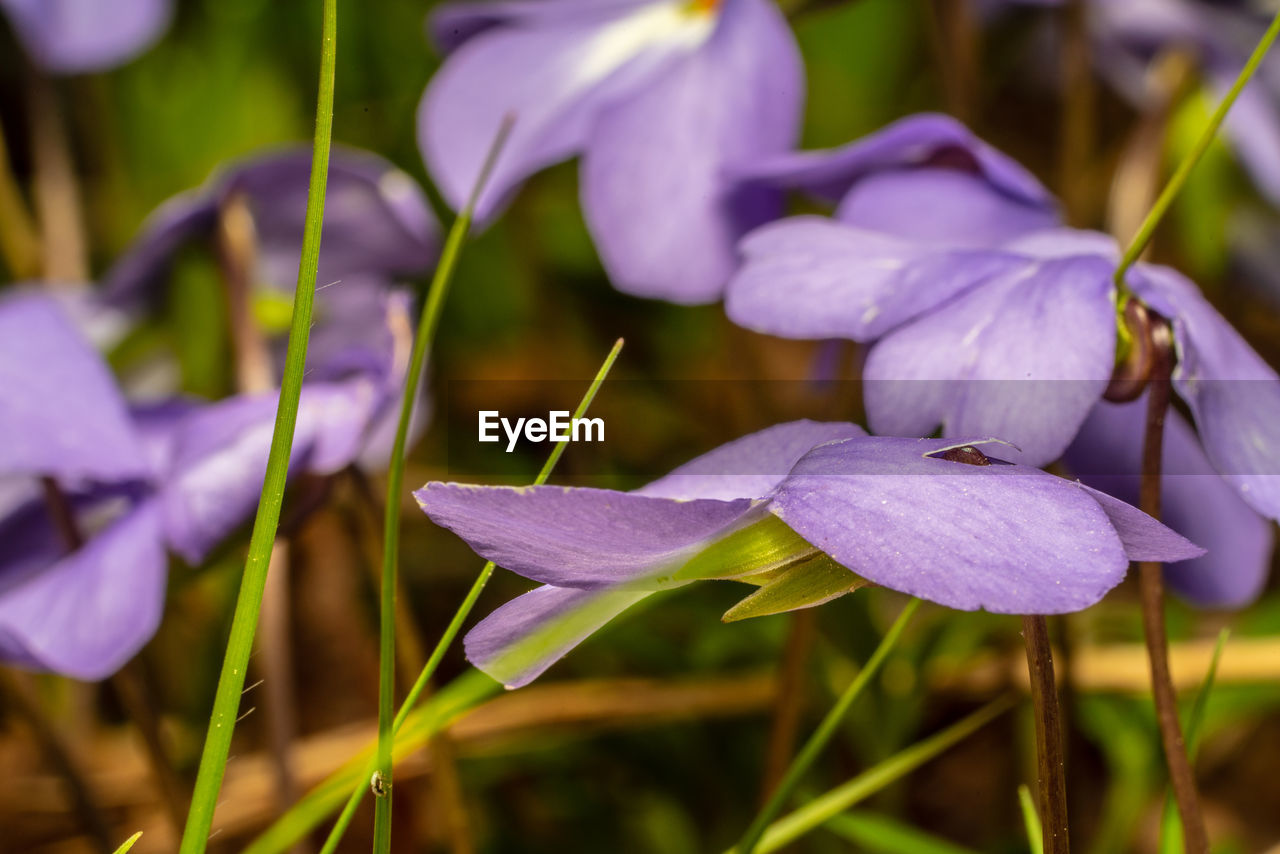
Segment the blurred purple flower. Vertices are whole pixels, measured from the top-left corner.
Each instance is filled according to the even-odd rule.
[[[0,385],[5,391],[5,406],[0,412],[0,535],[0,658],[28,667],[51,670],[82,679],[99,679],[115,671],[153,635],[162,613],[168,548],[195,564],[251,516],[261,489],[276,407],[276,394],[232,398],[211,405],[179,400],[130,409],[111,374],[62,307],[51,296],[20,289],[0,299]],[[356,375],[342,381],[308,383],[303,392],[294,444],[294,470],[327,475],[348,465],[366,448],[372,413],[382,394],[376,378]],[[41,478],[56,485],[54,504],[64,501],[83,544],[68,540],[40,487]]]
[[[1202,550],[1133,508],[1088,487],[1027,467],[998,461],[970,448],[961,451],[979,464],[958,463],[948,453],[962,447],[949,440],[868,437],[855,425],[800,421],[776,426],[728,443],[635,492],[561,487],[486,487],[430,483],[414,495],[434,521],[463,537],[481,556],[545,585],[499,608],[466,637],[467,654],[476,666],[513,688],[529,682],[607,620],[654,592],[708,578],[742,578],[783,569],[822,553],[850,571],[850,586],[862,579],[958,609],[1041,614],[1069,612],[1094,604],[1124,577],[1130,559],[1179,560],[1202,555]],[[760,550],[716,552],[715,547],[757,525],[779,526],[761,560]]]
[[[19,40],[33,61],[49,73],[72,74],[104,70],[127,62],[150,46],[168,27],[173,12],[171,0],[0,0],[0,10],[6,13]]]
[[[490,220],[530,174],[575,155],[583,155],[580,177],[583,211],[603,263],[615,286],[628,293],[686,303],[717,300],[735,263],[734,243],[741,233],[782,213],[780,195],[773,187],[738,185],[726,174],[733,166],[790,149],[797,137],[804,94],[803,65],[787,23],[770,0],[501,0],[444,6],[432,19],[432,31],[448,58],[427,89],[419,113],[419,142],[430,170],[450,204],[461,209],[476,182],[483,159],[505,115],[515,115],[515,126],[476,208],[478,220]]]

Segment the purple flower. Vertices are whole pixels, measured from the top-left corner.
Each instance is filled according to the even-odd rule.
[[[6,13],[19,40],[33,60],[48,72],[59,74],[73,74],[102,70],[119,65],[135,57],[158,39],[168,26],[172,13],[171,0],[0,0],[0,9]]]
[[[427,89],[419,114],[420,142],[428,167],[451,205],[461,208],[476,182],[481,163],[505,115],[514,115],[516,124],[477,206],[478,219],[490,219],[532,172],[581,154],[581,196],[585,217],[606,270],[620,291],[689,304],[716,300],[735,264],[734,243],[746,230],[781,214],[781,198],[775,188],[739,185],[728,175],[735,166],[790,149],[797,137],[804,90],[802,62],[785,20],[769,0],[509,0],[446,6],[433,17],[432,30],[448,58]]]
[[[1095,603],[1124,577],[1130,559],[1178,560],[1202,555],[1202,550],[1135,509],[1087,486],[986,456],[977,446],[992,447],[989,440],[958,444],[947,440],[868,437],[855,425],[798,421],[769,428],[724,445],[635,492],[561,487],[484,487],[432,482],[414,494],[432,520],[460,535],[482,556],[544,585],[497,610],[467,635],[466,652],[475,665],[511,687],[526,684],[615,614],[657,591],[705,579],[738,579],[768,586],[795,572],[843,568],[844,581],[806,604],[817,604],[868,581],[959,609],[1041,614],[1074,611]]]
[[[168,548],[195,564],[251,516],[261,489],[276,407],[276,394],[232,398],[211,405],[182,400],[130,408],[105,365],[54,298],[21,288],[0,300],[0,383],[6,399],[0,418],[0,529],[5,548],[0,558],[0,658],[23,666],[51,670],[82,679],[99,679],[115,671],[153,635],[163,608]],[[325,474],[345,468],[367,449],[373,412],[383,394],[376,377],[354,375],[344,380],[309,383],[303,391],[294,443],[293,470]],[[67,531],[55,512],[64,504],[74,531]],[[57,486],[52,505],[41,486],[41,478]]]
[[[735,322],[759,331],[797,338],[841,337],[871,343],[864,371],[868,417],[874,431],[892,435],[928,435],[940,426],[945,436],[999,435],[1019,447],[1010,457],[1037,466],[1060,458],[1102,396],[1116,365],[1118,295],[1112,281],[1119,253],[1111,239],[1098,233],[1044,227],[1043,213],[1019,219],[1013,212],[1033,197],[1012,192],[996,170],[973,157],[955,167],[884,168],[855,176],[835,220],[803,216],[766,225],[743,240],[744,266],[727,288],[726,309]],[[1270,518],[1280,518],[1280,382],[1274,372],[1183,276],[1167,268],[1141,263],[1129,272],[1127,298],[1136,298],[1172,322],[1177,353],[1174,386],[1191,409],[1209,460],[1251,506]],[[836,175],[859,153],[877,149],[893,129],[837,152],[810,156],[803,179],[824,163]],[[900,137],[907,151],[929,151],[927,142]],[[883,203],[884,216],[877,221],[875,204],[862,207],[868,198]],[[926,225],[915,235],[913,209]],[[953,195],[941,189],[949,185],[966,189]],[[780,168],[769,179],[787,178]]]

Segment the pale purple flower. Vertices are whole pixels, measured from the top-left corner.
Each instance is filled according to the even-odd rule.
[[[419,141],[429,169],[449,203],[460,209],[474,188],[484,158],[505,116],[516,122],[476,208],[480,221],[491,219],[530,174],[579,154],[582,210],[607,273],[620,291],[689,304],[717,300],[735,263],[734,243],[746,230],[781,214],[781,196],[774,187],[739,185],[729,176],[734,167],[788,149],[796,142],[804,94],[803,67],[792,34],[776,6],[768,0],[505,0],[444,6],[431,20],[438,43],[450,54],[427,88],[419,113]]]
[[[154,633],[163,608],[168,549],[195,564],[251,516],[261,489],[276,407],[275,394],[230,399],[210,405],[179,399],[131,409],[109,371],[62,306],[50,296],[20,288],[0,299],[0,383],[6,404],[0,410],[0,568],[0,659],[84,679],[104,678],[130,659]],[[341,381],[309,383],[303,392],[294,442],[293,470],[327,475],[351,464],[366,445],[372,414],[382,392],[377,378],[356,375]],[[39,481],[44,477],[56,484],[84,540],[77,548],[58,527]]]
[[[864,370],[866,405],[872,430],[891,435],[926,435],[941,427],[944,436],[999,435],[1019,447],[1010,457],[1037,466],[1061,457],[1108,386],[1116,360],[1117,294],[1113,279],[1119,252],[1110,238],[1096,233],[1048,227],[1034,214],[1021,229],[1009,205],[1023,205],[1027,193],[1015,197],[991,168],[960,162],[960,168],[889,168],[856,178],[841,204],[839,219],[796,217],[762,227],[743,240],[744,266],[728,287],[725,306],[734,322],[762,332],[797,338],[842,337],[871,344]],[[1126,278],[1132,294],[1173,323],[1177,355],[1174,385],[1191,409],[1209,460],[1253,508],[1272,518],[1280,517],[1280,379],[1184,277],[1167,268],[1139,263]],[[816,162],[841,165],[880,141],[874,136],[847,149],[808,157]],[[871,185],[886,214],[877,221],[873,205],[851,223],[846,211],[861,209],[863,187]],[[917,236],[910,211],[918,209],[926,227]],[[940,189],[950,184],[966,188],[953,196]]]
[[[847,569],[851,586],[861,579],[958,609],[1043,614],[1075,611],[1095,603],[1124,577],[1130,559],[1179,560],[1203,554],[1196,546],[1128,505],[1081,484],[993,458],[1004,446],[978,439],[959,452],[981,464],[954,461],[950,456],[965,444],[947,440],[868,437],[856,425],[802,421],[775,426],[727,444],[634,492],[584,488],[473,486],[432,482],[414,494],[434,521],[463,537],[482,557],[545,585],[499,608],[468,635],[465,648],[473,664],[511,687],[526,684],[615,614],[655,592],[703,579],[742,579],[783,570],[823,554]],[[716,550],[717,545],[758,530],[770,531],[749,550]]]
[[[6,13],[12,28],[32,60],[46,71],[55,74],[73,74],[104,70],[125,63],[148,48],[167,28],[173,13],[172,0],[0,0],[0,11]]]

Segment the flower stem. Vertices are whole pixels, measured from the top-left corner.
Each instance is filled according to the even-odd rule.
[[[767,828],[783,807],[805,773],[822,752],[835,733],[849,709],[892,650],[921,602],[913,597],[906,605],[869,659],[824,718],[790,766],[768,801],[749,826],[734,851],[738,854],[751,854]]]
[[[792,757],[805,699],[806,665],[813,647],[817,632],[817,609],[806,608],[789,614],[789,629],[779,669],[778,697],[774,707],[773,716],[765,758],[765,770],[762,778],[760,805],[765,804],[783,776]]]
[[[323,30],[313,155],[300,263],[281,389],[265,476],[224,660],[180,851],[184,854],[199,854],[205,850],[226,763],[258,620],[286,484],[303,379],[315,291],[332,133],[336,42],[337,0],[323,0]]]
[[[1208,854],[1208,842],[1194,779],[1179,720],[1176,696],[1169,669],[1167,632],[1165,626],[1162,565],[1157,562],[1139,562],[1138,575],[1144,631],[1151,672],[1152,688],[1160,733],[1175,800],[1185,833],[1186,854]],[[1142,463],[1139,508],[1158,520],[1161,513],[1161,480],[1164,426],[1171,396],[1172,334],[1167,323],[1158,323],[1152,330],[1157,352],[1148,389],[1148,403]]]
[[[392,724],[392,736],[398,733],[429,684],[444,655],[455,639],[495,569],[495,564],[491,561],[486,563],[454,615],[399,709]],[[362,780],[352,793],[329,834],[321,854],[332,854],[337,848],[365,794],[369,789]],[[575,411],[573,418],[583,418],[617,358],[624,343],[622,339],[618,339],[602,364]],[[557,443],[534,481],[535,485],[545,484],[567,445],[567,439]]]
[[[1278,12],[1235,81],[1211,116],[1208,124],[1188,155],[1182,161],[1144,220],[1123,255],[1113,277],[1117,284],[1122,285],[1127,271],[1143,253],[1150,242],[1158,225],[1185,184],[1190,174],[1213,141],[1230,108],[1253,75],[1280,32],[1280,12]]]
[[[513,125],[513,118],[509,115],[500,126],[472,190],[471,197],[452,225],[422,309],[407,374],[403,400],[391,457],[384,510],[384,529],[380,605],[380,664],[377,762],[372,785],[378,797],[375,806],[374,853],[383,854],[390,851],[393,720],[395,656],[395,611],[398,574],[400,507],[408,433],[427,354],[430,350],[462,244],[470,228],[475,205]]]
[[[1022,620],[1032,702],[1035,713],[1040,809],[1043,819],[1044,851],[1048,854],[1069,854],[1068,818],[1061,718],[1052,655],[1045,616],[1039,615],[1024,615]]]
[[[83,217],[82,197],[57,91],[52,81],[33,65],[30,70],[30,120],[35,174],[34,193],[42,240],[41,270],[43,279],[48,283],[85,282],[88,278],[88,252]]]

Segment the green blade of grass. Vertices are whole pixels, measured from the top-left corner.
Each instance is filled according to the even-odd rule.
[[[909,747],[836,788],[812,800],[804,806],[768,826],[755,850],[759,854],[768,854],[781,848],[829,821],[854,805],[887,787],[964,739],[1015,705],[1017,697],[1009,695],[993,701],[955,724]],[[742,850],[736,846],[726,854],[742,854]]]
[[[445,653],[454,641],[495,569],[494,562],[488,562],[478,575],[463,601],[460,605],[406,697],[392,724],[392,738],[398,734],[407,717],[428,685]],[[336,848],[354,816],[368,788],[362,780],[351,793],[322,850],[322,854],[331,854]],[[624,342],[618,339],[600,367],[575,411],[573,418],[582,418],[590,407],[599,389],[618,358]],[[535,485],[545,484],[567,446],[567,439],[556,444],[534,481]]]
[[[1194,701],[1186,726],[1186,747],[1189,760],[1194,763],[1209,697],[1214,687],[1221,657],[1231,631],[1225,628],[1220,631],[1204,681]],[[1183,850],[1184,844],[1183,828],[1172,797],[1166,793],[1162,817],[1160,854],[1177,854]]]
[[[1027,785],[1023,784],[1018,787],[1018,797],[1031,854],[1044,854],[1044,840],[1042,824],[1031,791]]]
[[[1152,239],[1155,231],[1192,172],[1212,143],[1228,112],[1257,69],[1280,32],[1280,12],[1278,12],[1231,87],[1218,105],[1196,143],[1181,163],[1153,205],[1126,249],[1114,273],[1115,284],[1123,289],[1125,273],[1136,262]]]
[[[127,854],[134,846],[144,833],[142,831],[138,831],[126,840],[115,850],[114,854]]]
[[[374,852],[388,854],[390,847],[393,766],[392,759],[395,651],[395,601],[398,582],[400,507],[407,441],[424,365],[434,342],[435,334],[464,240],[469,232],[475,206],[480,194],[512,128],[513,118],[509,116],[503,120],[488,152],[468,201],[452,225],[422,309],[407,373],[402,404],[390,461],[384,510],[383,558],[381,571],[379,696],[377,765],[372,782],[378,794],[375,809]]]
[[[905,851],[914,854],[977,854],[971,850],[924,832],[883,815],[863,812],[850,812],[830,818],[823,827],[864,850],[886,854],[900,854]]]
[[[751,854],[772,820],[779,813],[805,773],[825,748],[855,700],[874,675],[897,642],[910,619],[918,607],[920,600],[912,598],[906,605],[867,662],[843,693],[798,754],[766,803],[749,826],[735,849],[743,854]]]
[[[284,371],[265,476],[218,686],[180,850],[182,854],[199,854],[205,850],[237,716],[283,501],[304,374],[317,275],[332,132],[336,46],[337,0],[323,0],[322,45],[312,163],[301,253]]]

